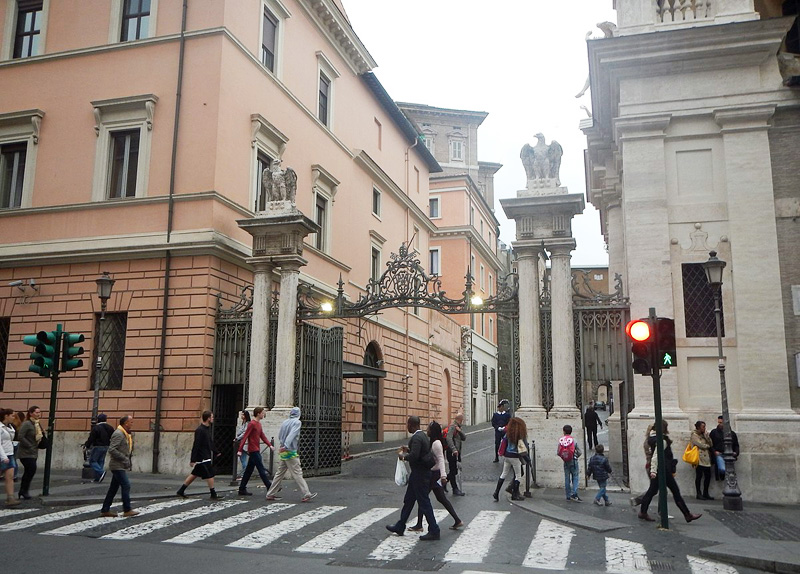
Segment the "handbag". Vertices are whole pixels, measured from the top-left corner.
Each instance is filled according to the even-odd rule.
[[[500,444],[498,451],[498,456],[505,456],[507,445],[507,438],[504,436],[501,441]]]
[[[398,458],[396,466],[395,479],[395,483],[399,486],[406,486],[409,480],[410,470],[407,463],[403,461]]]
[[[45,434],[44,434],[37,445],[37,449],[43,450],[48,448],[48,443],[49,439],[47,435]]]
[[[699,450],[697,446],[689,443],[686,448],[682,457],[683,461],[693,466],[697,466],[699,463]]]

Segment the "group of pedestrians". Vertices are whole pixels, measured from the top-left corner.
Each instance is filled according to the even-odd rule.
[[[40,423],[41,411],[38,406],[31,406],[26,414],[6,408],[0,409],[0,475],[3,479],[6,493],[6,507],[12,507],[20,504],[20,499],[30,499],[30,486],[37,469],[38,450],[46,448],[48,438]],[[19,463],[24,468],[20,483],[20,488],[16,496],[14,484],[17,478]]]

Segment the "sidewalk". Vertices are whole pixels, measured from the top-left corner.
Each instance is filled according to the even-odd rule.
[[[722,510],[722,500],[700,501],[687,497],[686,501],[692,511],[704,515],[699,521],[687,525],[668,494],[670,519],[670,530],[680,535],[708,541],[710,546],[700,550],[700,556],[711,560],[778,573],[800,574],[800,507],[793,505],[784,506],[744,502],[745,510],[738,512]],[[512,505],[551,520],[572,526],[602,533],[624,528],[658,527],[658,523],[645,523],[637,518],[639,508],[629,505],[630,493],[609,491],[612,507],[600,507],[592,503],[596,490],[581,490],[584,501],[578,504],[566,501],[563,489],[531,489],[531,497],[523,501],[509,501]],[[650,510],[654,517],[656,509],[652,506]]]

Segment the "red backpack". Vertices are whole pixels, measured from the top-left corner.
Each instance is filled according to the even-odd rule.
[[[561,457],[564,462],[572,462],[575,458],[575,450],[576,444],[574,439],[570,436],[564,436],[559,439],[559,444],[557,453],[559,457]]]

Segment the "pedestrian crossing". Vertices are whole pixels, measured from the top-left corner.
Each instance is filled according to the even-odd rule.
[[[407,531],[403,537],[388,533],[383,525],[393,523],[400,511],[394,507],[352,508],[342,505],[309,506],[304,504],[270,503],[254,506],[250,500],[228,499],[214,502],[193,498],[179,498],[153,502],[136,508],[140,515],[132,518],[105,518],[99,516],[100,505],[88,505],[50,512],[39,509],[6,509],[0,513],[0,538],[6,531],[26,531],[43,536],[80,536],[119,541],[142,539],[148,542],[183,545],[204,544],[231,549],[331,556],[342,553],[352,562],[359,554],[363,562],[377,566],[396,564],[398,568],[419,554],[429,561],[458,564],[516,564],[526,568],[553,570],[585,570],[589,566],[583,553],[575,551],[574,540],[596,546],[598,538],[604,541],[597,553],[604,552],[607,574],[653,574],[646,547],[635,541],[578,530],[546,519],[537,521],[527,514],[514,516],[508,510],[481,510],[469,518],[462,517],[467,526],[459,531],[449,531],[443,523],[449,521],[446,509],[435,509],[434,514],[442,529],[441,541],[420,542],[420,533]],[[696,574],[739,574],[734,567],[687,554],[679,570]],[[598,569],[601,565],[593,561],[590,569]],[[409,525],[417,522],[414,514]]]

